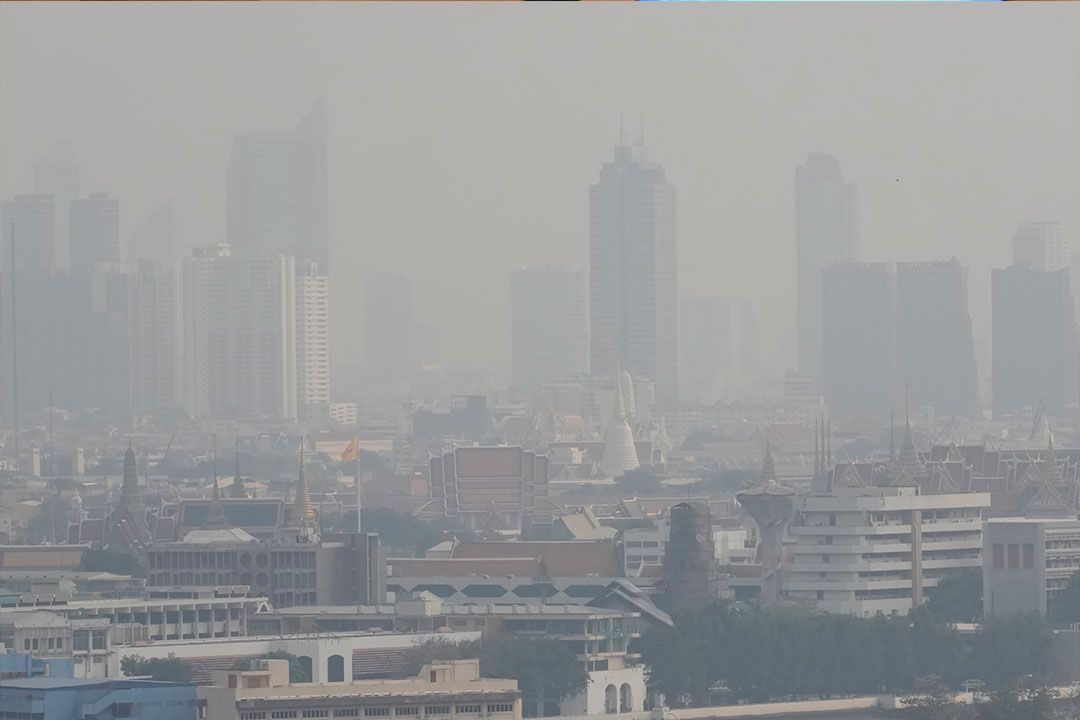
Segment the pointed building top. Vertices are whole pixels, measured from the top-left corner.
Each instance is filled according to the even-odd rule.
[[[131,498],[138,494],[138,483],[136,465],[136,457],[129,437],[129,445],[124,455],[121,491],[122,496],[126,498]]]
[[[771,450],[771,434],[768,428],[766,430],[766,439],[765,450],[761,475],[761,480],[764,485],[772,485],[777,483],[777,477],[775,469],[774,460]]]
[[[310,491],[304,468],[304,439],[301,437],[299,455],[299,466],[295,497],[292,514],[293,523],[299,526],[308,526],[316,519],[316,513],[310,495]]]
[[[240,469],[238,440],[237,436],[235,451],[235,471],[232,485],[230,487],[230,495],[235,498],[247,497],[245,491]]]

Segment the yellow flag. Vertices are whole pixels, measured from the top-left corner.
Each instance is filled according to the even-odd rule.
[[[355,461],[358,457],[358,438],[355,436],[343,452],[341,456],[341,461],[344,462]]]

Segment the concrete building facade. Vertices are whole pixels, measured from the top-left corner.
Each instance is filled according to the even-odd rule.
[[[320,272],[316,263],[301,263],[296,280],[296,334],[298,409],[304,415],[325,415],[329,408],[331,383],[329,298],[329,280],[326,274]]]
[[[1046,616],[1048,607],[1080,569],[1080,519],[993,518],[985,521],[983,533],[984,542],[982,563],[984,616],[999,616],[1036,611]]]
[[[792,563],[786,567],[782,593],[790,599],[811,601],[827,612],[861,616],[905,614],[923,603],[926,588],[935,586],[943,575],[960,568],[980,567],[982,560],[982,528],[990,506],[990,493],[920,494],[915,487],[865,487],[834,488],[831,495],[812,495],[804,498],[798,520],[788,527],[794,542]]]

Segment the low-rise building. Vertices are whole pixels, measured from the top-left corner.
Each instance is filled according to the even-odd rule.
[[[849,487],[834,486],[830,494],[805,497],[798,518],[788,529],[794,539],[793,562],[784,569],[783,594],[790,599],[811,601],[824,611],[861,616],[905,614],[922,603],[925,589],[936,585],[941,576],[957,569],[979,567],[982,562],[982,528],[990,506],[990,493],[921,494],[915,486],[879,487],[853,484]]]
[[[284,660],[256,660],[253,670],[215,673],[213,686],[199,688],[200,718],[211,720],[256,720],[312,718],[408,718],[414,720],[521,720],[521,695],[515,680],[480,678],[478,660],[462,660],[424,665],[416,676],[408,679],[290,684],[288,678],[288,662]]]
[[[992,518],[984,523],[982,564],[984,614],[997,616],[1036,611],[1045,615],[1048,607],[1061,592],[1074,574],[1080,572],[1080,519]]]
[[[75,718],[138,718],[160,720],[195,720],[197,705],[195,685],[188,683],[125,679],[84,679],[43,676],[0,681],[0,704],[5,718],[33,718],[37,720],[71,720]]]

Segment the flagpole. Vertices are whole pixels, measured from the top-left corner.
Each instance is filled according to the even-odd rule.
[[[356,466],[354,488],[357,506],[357,533],[361,535],[361,499],[360,476],[359,435],[357,431],[354,437],[356,460],[355,458]]]

